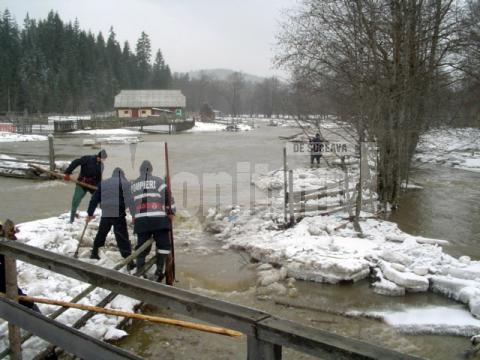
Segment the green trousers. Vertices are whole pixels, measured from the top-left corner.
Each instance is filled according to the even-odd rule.
[[[87,190],[81,186],[77,185],[76,185],[72,200],[70,222],[73,223],[75,218],[76,212],[82,200],[86,194]]]

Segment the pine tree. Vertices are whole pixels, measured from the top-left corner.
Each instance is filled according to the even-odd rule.
[[[1,46],[0,57],[0,110],[5,110],[10,111],[16,108],[18,97],[17,95],[19,86],[18,77],[18,59],[20,55],[19,33],[17,25],[7,8],[1,16],[0,25],[0,42]]]
[[[171,75],[169,67],[165,63],[161,50],[159,49],[156,54],[155,60],[154,64],[152,68],[151,83],[151,87],[154,89],[166,89],[170,87],[172,79],[171,80]]]
[[[19,74],[21,90],[20,94],[21,98],[21,106],[29,112],[41,112],[43,109],[47,84],[47,70],[45,58],[38,46],[38,37],[37,28],[35,20],[31,20],[27,15],[21,35],[21,43],[22,53],[19,65]]]
[[[149,85],[149,81],[151,70],[151,45],[149,37],[145,32],[142,32],[140,37],[137,42],[136,47],[137,72],[138,80],[138,85],[143,88],[148,88],[150,84]]]
[[[65,24],[56,12],[51,11],[45,19],[37,21],[26,17],[21,32],[9,11],[5,10],[0,16],[0,112],[9,110],[22,112],[26,108],[30,113],[37,112],[75,113],[90,111],[103,111],[112,109],[114,97],[120,89],[129,89],[153,87],[158,88],[167,88],[171,82],[170,69],[164,60],[160,51],[158,50],[153,72],[151,64],[151,48],[149,36],[143,31],[136,47],[136,53],[133,54],[127,41],[121,49],[112,27],[106,42],[101,32],[97,35],[81,30],[78,20]]]

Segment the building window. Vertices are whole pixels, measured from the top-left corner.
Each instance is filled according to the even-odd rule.
[[[128,110],[123,110],[125,111],[122,113],[127,114],[130,112]]]

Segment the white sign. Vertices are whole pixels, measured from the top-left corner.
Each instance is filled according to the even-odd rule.
[[[344,142],[345,143],[335,142],[288,142],[286,146],[288,156],[289,155],[323,155],[334,154],[339,156],[355,155],[355,146],[352,144]]]

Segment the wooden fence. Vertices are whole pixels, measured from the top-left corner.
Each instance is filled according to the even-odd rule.
[[[194,121],[183,119],[176,119],[175,115],[165,114],[158,116],[152,116],[141,118],[120,118],[115,115],[115,111],[95,114],[81,115],[35,114],[20,114],[10,113],[6,115],[0,116],[0,122],[6,128],[22,134],[35,134],[68,133],[76,130],[93,129],[109,129],[125,127],[138,127],[142,129],[145,126],[153,126],[164,125],[168,126],[168,133],[173,133],[189,129],[194,126]]]
[[[349,162],[345,161],[345,156],[341,156],[339,165],[343,171],[343,179],[339,179],[335,182],[327,185],[312,189],[294,191],[294,183],[293,170],[288,169],[286,148],[283,149],[284,175],[284,222],[290,226],[300,219],[306,216],[326,215],[341,211],[346,211],[352,216],[356,206],[356,199],[359,189],[357,189],[358,183],[356,179],[353,181],[357,185],[352,188],[352,173],[349,169],[349,165],[359,165],[359,174],[362,191],[368,189],[370,193],[369,198],[362,198],[361,206],[366,205],[370,205],[375,213],[375,201],[373,197],[373,190],[376,186],[375,181],[365,176],[365,173],[370,170],[368,162],[368,155],[364,144],[362,142],[359,161]],[[308,201],[326,199],[330,197],[341,197],[338,201],[328,203],[308,204]],[[366,183],[370,180],[369,184]]]

